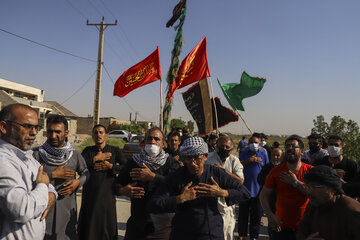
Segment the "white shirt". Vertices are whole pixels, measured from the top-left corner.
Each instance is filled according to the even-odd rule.
[[[225,198],[219,197],[218,200],[218,209],[223,218],[223,222],[224,240],[232,240],[236,222],[235,205],[229,206],[226,203]],[[240,178],[244,180],[243,167],[239,159],[235,156],[230,154],[223,163],[222,161],[217,153],[218,152],[210,152],[208,155],[208,159],[204,162],[207,164],[215,165],[216,163],[222,166],[226,170],[236,175]]]
[[[48,195],[49,191],[54,193],[57,197],[56,191],[51,184],[48,189],[46,184],[42,183],[36,184],[36,179],[40,163],[32,157],[32,150],[27,151],[23,151],[16,147],[0,139],[0,240],[38,240],[43,239],[45,232],[45,220],[40,221],[40,217],[46,208],[48,203]]]
[[[211,152],[208,154],[208,158],[205,162],[205,164],[215,165],[215,163],[217,163],[221,165],[224,169],[236,175],[240,178],[244,180],[243,167],[243,166],[240,161],[236,156],[232,155],[226,158],[226,159],[223,163],[222,161],[217,153],[218,152]],[[225,210],[222,209],[228,208],[228,207],[224,198],[219,198],[218,201],[218,206],[219,210],[222,214]],[[232,208],[231,205],[230,208]]]
[[[211,152],[208,154],[208,158],[205,162],[205,164],[215,165],[217,163],[223,167],[226,170],[232,173],[233,173],[239,177],[244,180],[243,170],[243,166],[240,161],[236,156],[232,155],[226,158],[226,159],[223,163],[219,156],[216,152]]]

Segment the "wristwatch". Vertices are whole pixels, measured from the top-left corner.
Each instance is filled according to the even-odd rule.
[[[296,180],[292,183],[292,185],[295,189],[298,185],[298,182],[300,181]]]

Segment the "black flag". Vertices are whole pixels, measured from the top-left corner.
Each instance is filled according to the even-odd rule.
[[[213,131],[216,127],[215,109],[214,106],[213,101],[210,97],[207,81],[207,79],[203,79],[198,83],[194,85],[189,89],[183,93],[183,98],[186,106],[196,123],[198,127],[199,133],[201,135],[205,135]],[[222,105],[220,99],[216,97],[215,100],[218,119],[218,126],[220,127],[224,126],[228,123],[238,121],[238,116],[230,109]]]

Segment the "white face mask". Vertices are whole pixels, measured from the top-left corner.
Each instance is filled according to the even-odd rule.
[[[260,144],[261,147],[264,147],[266,145],[266,141],[261,141]]]
[[[152,144],[146,144],[144,148],[145,152],[151,157],[155,157],[155,156],[159,155],[160,151],[160,147],[158,145]]]
[[[339,157],[341,154],[341,148],[336,146],[328,146],[328,148],[327,149],[330,157]]]
[[[252,152],[254,152],[258,151],[259,145],[256,143],[253,143],[249,144],[249,147]]]

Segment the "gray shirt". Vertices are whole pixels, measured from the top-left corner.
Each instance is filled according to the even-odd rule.
[[[26,240],[30,239],[35,240],[39,240],[43,239],[45,232],[45,220],[40,221],[40,217],[46,208],[48,203],[48,195],[49,191],[54,193],[57,198],[57,194],[53,186],[50,183],[49,187],[42,183],[36,184],[37,173],[40,166],[39,162],[34,159],[32,155],[32,150],[27,151],[23,151],[16,147],[0,139],[0,227],[0,240]]]
[[[309,164],[313,164],[316,160],[321,159],[324,157],[329,155],[327,150],[325,149],[320,149],[320,150],[314,153],[311,153],[310,150],[305,151],[305,152],[302,157],[303,160],[305,160],[309,161]]]

